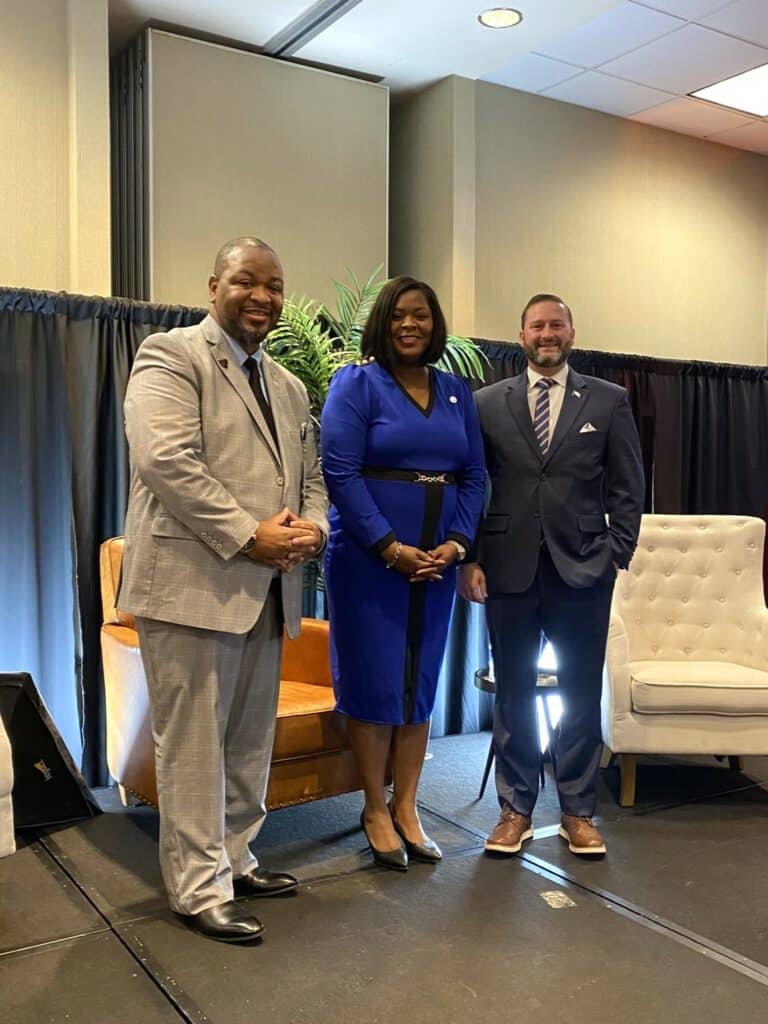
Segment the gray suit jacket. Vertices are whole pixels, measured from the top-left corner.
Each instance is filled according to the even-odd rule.
[[[248,632],[259,618],[274,572],[238,553],[260,520],[276,515],[285,506],[327,531],[327,498],[319,466],[307,394],[300,381],[264,354],[262,366],[281,448],[277,450],[243,371],[234,360],[228,340],[210,315],[198,325],[148,337],[137,352],[125,399],[125,417],[132,467],[119,608],[142,617],[237,634]],[[300,630],[302,575],[300,567],[282,577],[283,610],[288,634],[294,637]]]
[[[542,456],[533,428],[527,394],[527,373],[478,390],[476,397],[491,488],[490,502],[472,555],[484,568],[489,592],[521,593],[531,585],[537,570],[540,547],[543,539],[561,578],[573,588],[588,587],[612,572],[613,562],[625,569],[636,546],[644,500],[644,479],[639,438],[625,389],[609,382],[569,371],[563,403],[547,454]]]

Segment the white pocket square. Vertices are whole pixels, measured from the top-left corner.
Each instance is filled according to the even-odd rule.
[[[587,423],[583,424],[579,431],[580,434],[594,432],[598,429],[590,422],[585,422]]]

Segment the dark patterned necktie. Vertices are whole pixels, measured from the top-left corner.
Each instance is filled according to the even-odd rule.
[[[538,391],[534,408],[533,427],[542,455],[546,455],[549,445],[550,415],[550,397],[549,390],[553,383],[552,379],[542,378],[537,381],[535,387]]]
[[[257,360],[251,356],[245,360],[244,365],[248,372],[250,386],[271,434],[278,452],[279,447],[275,423],[271,407],[262,388],[261,377]]]

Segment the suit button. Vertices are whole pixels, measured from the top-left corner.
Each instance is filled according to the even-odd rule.
[[[276,483],[278,486],[282,486],[284,482],[284,480],[282,476],[278,476],[276,479]]]

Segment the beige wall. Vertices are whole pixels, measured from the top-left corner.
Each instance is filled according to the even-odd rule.
[[[671,133],[552,100],[478,83],[476,112],[477,140],[476,327],[481,337],[509,337],[515,331],[519,309],[534,291],[553,291],[563,295],[575,309],[578,342],[587,347],[668,357],[756,363],[766,362],[766,316],[768,312],[768,158]]]
[[[453,333],[471,333],[474,327],[475,207],[475,103],[474,82],[451,76],[393,109],[391,135],[390,239],[390,269],[393,274],[408,274],[428,281],[436,290]]]
[[[494,85],[450,79],[407,101],[392,117],[392,268],[424,275],[436,285],[447,310],[454,311],[454,330],[492,339],[515,339],[522,305],[536,291],[558,291],[574,306],[578,342],[586,347],[659,356],[761,364],[768,358],[768,159]]]
[[[110,293],[108,37],[107,32],[107,0],[4,0],[0,36],[0,150],[3,162],[0,178],[0,285],[103,294]]]
[[[282,256],[288,291],[332,302],[332,278],[345,278],[345,267],[364,277],[387,258],[388,90],[378,86],[160,32],[151,32],[151,232],[153,301],[192,304],[203,304],[214,254],[221,243],[240,234],[256,233],[273,245]]]
[[[454,99],[451,79],[447,79],[421,93],[412,100],[393,109],[391,127],[390,244],[390,269],[393,274],[406,274],[426,280],[435,288],[450,322],[452,310],[453,206],[454,187],[453,166],[453,143]]]

